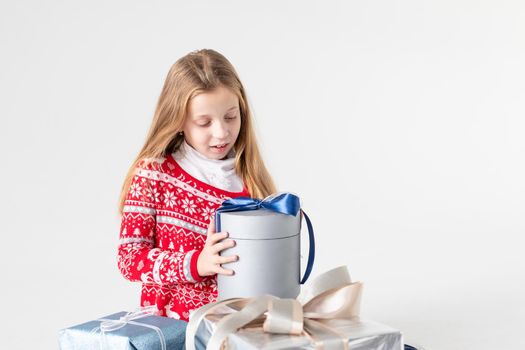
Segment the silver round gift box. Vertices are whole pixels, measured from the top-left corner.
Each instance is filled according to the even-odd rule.
[[[218,300],[240,297],[245,298],[269,294],[282,298],[296,298],[300,291],[300,250],[301,210],[294,216],[275,212],[267,209],[254,210],[220,213],[220,221],[221,231],[230,233],[228,238],[235,240],[236,244],[234,247],[225,249],[220,254],[224,256],[238,255],[240,260],[230,263],[222,264],[223,268],[235,270],[235,274],[231,276],[219,274],[217,278],[218,288]]]

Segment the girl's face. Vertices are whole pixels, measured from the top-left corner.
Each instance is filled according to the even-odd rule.
[[[240,130],[241,122],[239,103],[237,96],[225,87],[221,86],[209,92],[205,92],[193,97],[189,102],[188,115],[183,130],[186,142],[200,153],[210,159],[224,159],[232,148],[238,136]]]

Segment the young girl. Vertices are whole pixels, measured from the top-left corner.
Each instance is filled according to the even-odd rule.
[[[240,196],[263,198],[275,192],[275,186],[261,158],[257,145],[250,111],[244,88],[233,66],[224,56],[213,50],[204,49],[186,54],[171,67],[164,84],[150,129],[144,145],[130,168],[122,188],[119,211],[122,216],[118,256],[118,268],[127,280],[142,282],[141,306],[156,305],[161,315],[188,321],[190,311],[217,300],[216,274],[232,275],[234,271],[222,268],[221,264],[236,261],[238,256],[220,256],[221,251],[234,245],[225,232],[216,233],[212,215],[224,200]]]

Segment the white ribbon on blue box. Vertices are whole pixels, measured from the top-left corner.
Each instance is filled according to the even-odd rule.
[[[120,312],[95,320],[64,329],[59,331],[59,344],[61,350],[110,350],[153,350],[182,349],[184,345],[187,322],[157,315],[156,306],[152,306],[139,309],[134,312]]]

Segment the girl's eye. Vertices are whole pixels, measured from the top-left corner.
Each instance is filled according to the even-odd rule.
[[[209,120],[208,122],[200,124],[198,124],[198,126],[203,127],[209,126],[211,123]],[[237,118],[237,116],[235,115],[233,116],[226,116],[225,119],[228,120],[233,120]]]

